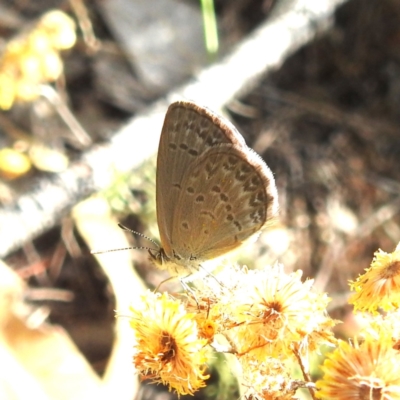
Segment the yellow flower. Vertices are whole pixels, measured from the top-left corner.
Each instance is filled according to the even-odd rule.
[[[194,288],[192,292],[186,294],[187,298],[185,306],[187,311],[195,314],[195,319],[197,323],[199,331],[199,337],[207,340],[208,343],[212,343],[216,334],[218,333],[219,329],[219,323],[218,323],[220,316],[218,300],[212,292],[208,289],[200,289]]]
[[[217,331],[218,327],[217,323],[210,318],[208,318],[202,315],[203,314],[199,314],[195,316],[197,323],[199,331],[199,336],[202,338],[206,339],[208,343],[212,342]]]
[[[34,30],[26,37],[24,44],[26,45],[24,50],[37,56],[44,54],[48,51],[52,49],[51,40],[50,36],[45,32],[36,26]]]
[[[16,86],[14,81],[12,77],[5,73],[0,72],[0,108],[4,110],[10,109],[15,99],[16,93]]]
[[[18,65],[19,69],[18,76],[18,80],[30,82],[36,82],[40,81],[41,77],[40,68],[40,57],[36,54],[28,51],[23,54],[21,54],[18,60]]]
[[[71,48],[75,44],[76,38],[74,21],[61,11],[50,11],[43,16],[32,30],[10,41],[5,48],[0,58],[0,105],[0,109],[9,109],[15,100],[32,101],[40,95],[39,85],[57,80],[63,72],[63,63],[59,54],[60,50]]]
[[[75,22],[66,14],[58,10],[53,10],[45,14],[41,19],[38,25],[38,30],[42,32],[47,35],[52,46],[56,49],[68,49],[74,46],[76,39],[76,35],[75,31],[76,29]]]
[[[389,253],[379,250],[374,254],[374,258],[369,269],[362,275],[358,277],[356,281],[350,281],[350,287],[357,292],[350,297],[349,303],[354,305],[355,310],[376,312],[379,306],[385,311],[393,310],[398,308],[400,303],[400,242],[393,253]]]
[[[43,80],[48,81],[54,81],[58,79],[61,75],[63,71],[63,63],[61,57],[57,51],[50,51],[43,55],[40,61],[40,70]]]
[[[131,307],[132,316],[130,322],[135,334],[136,342],[134,357],[134,365],[142,375],[143,379],[152,379],[156,382],[161,382],[169,386],[169,390],[174,390],[179,394],[192,394],[197,390],[205,385],[204,381],[210,377],[205,373],[207,357],[206,348],[207,340],[198,338],[198,330],[194,315],[186,312],[183,305],[179,301],[172,299],[166,294],[160,295],[149,291],[142,296],[140,304],[136,307]]]
[[[242,285],[233,294],[231,298],[225,300],[225,317],[230,320],[231,328],[227,333],[234,344],[237,352],[240,356],[251,352],[253,357],[261,361],[268,357],[292,356],[294,347],[303,353],[315,348],[321,341],[331,340],[332,336],[330,329],[334,322],[327,316],[326,307],[329,300],[325,295],[318,294],[312,291],[313,280],[309,280],[303,283],[301,279],[302,271],[289,274],[284,273],[282,266],[277,265],[258,271],[249,271],[240,278]],[[225,326],[230,325],[225,322]]]
[[[316,394],[319,399],[340,400],[388,399],[393,400],[400,399],[400,353],[396,350],[392,348],[392,339],[382,336],[377,340],[368,336],[362,344],[357,341],[353,344],[342,341],[337,349],[329,355],[322,368],[324,375],[323,379],[319,380],[316,385],[319,390]]]
[[[39,87],[36,83],[32,83],[32,81],[19,79],[15,81],[16,97],[18,100],[27,101],[32,101],[38,97],[39,93]]]

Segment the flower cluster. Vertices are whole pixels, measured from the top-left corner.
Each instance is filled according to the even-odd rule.
[[[47,13],[42,17],[33,29],[15,38],[8,43],[0,59],[0,108],[6,110],[10,108],[16,100],[31,101],[39,95],[39,85],[44,83],[53,82],[61,76],[63,69],[63,64],[59,53],[62,50],[71,48],[75,44],[76,38],[74,21],[63,12],[54,10]]]
[[[400,400],[400,314],[399,306],[400,294],[399,288],[400,280],[400,243],[393,253],[386,253],[380,250],[376,253],[369,269],[355,281],[350,281],[350,286],[355,292],[348,301],[354,305],[355,310],[364,312],[357,317],[365,323],[357,338],[350,342],[340,341],[336,350],[331,353],[325,361],[322,368],[324,375],[322,379],[317,382],[317,397],[322,399],[339,400],[385,399]],[[387,313],[378,315],[379,307]]]
[[[356,292],[350,299],[356,310],[363,310],[364,327],[353,340],[347,341],[335,339],[332,329],[336,322],[329,317],[326,310],[329,300],[327,295],[314,292],[312,280],[301,281],[302,271],[286,274],[280,264],[251,272],[245,268],[229,268],[218,275],[217,280],[212,276],[204,279],[203,289],[192,288],[181,300],[149,292],[143,296],[141,306],[132,308],[131,323],[136,339],[134,363],[143,378],[165,383],[179,394],[192,394],[204,385],[207,378],[207,364],[212,360],[211,351],[230,353],[239,367],[243,398],[250,400],[294,399],[298,388],[308,388],[313,399],[345,400],[382,399],[400,400],[400,319],[398,282],[400,271],[400,244],[393,252],[388,254],[380,250],[375,255],[370,268],[350,285]],[[336,347],[327,357],[322,367],[323,377],[314,384],[308,366],[310,355],[317,353],[323,343]],[[378,316],[379,307],[387,312]]]
[[[165,383],[179,394],[192,393],[203,385],[206,378],[207,345],[215,350],[233,353],[242,369],[242,379],[247,398],[291,398],[299,385],[291,377],[292,364],[300,358],[307,357],[309,352],[318,348],[321,343],[335,342],[330,328],[335,324],[326,314],[327,296],[315,293],[312,289],[312,281],[301,282],[301,272],[286,274],[280,264],[260,271],[249,271],[245,269],[228,269],[218,276],[222,285],[212,285],[212,276],[206,283],[204,290],[195,289],[187,294],[187,300],[183,302],[149,292],[143,296],[141,306],[133,308],[131,323],[137,342],[135,349],[134,362],[143,377]]]

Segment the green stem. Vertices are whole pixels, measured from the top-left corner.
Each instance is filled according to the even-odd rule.
[[[215,55],[218,51],[219,45],[218,38],[218,34],[215,10],[213,0],[201,0],[201,4],[203,20],[204,30],[205,43],[207,51],[210,55]]]

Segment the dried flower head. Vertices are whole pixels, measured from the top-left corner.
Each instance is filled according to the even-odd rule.
[[[400,243],[392,253],[387,253],[381,250],[375,252],[370,268],[366,269],[365,274],[359,276],[356,281],[350,281],[350,287],[357,292],[350,297],[349,303],[354,305],[355,310],[377,312],[378,306],[385,311],[396,310],[400,304]]]
[[[206,372],[207,351],[205,347],[207,340],[198,338],[198,329],[194,314],[187,313],[180,301],[172,299],[166,294],[160,295],[149,291],[142,296],[140,304],[131,307],[132,315],[130,321],[136,340],[134,356],[134,365],[141,374],[143,379],[148,379],[168,385],[170,390],[174,390],[179,394],[192,394],[197,390],[205,385],[204,380],[208,379]]]
[[[392,342],[390,338],[383,335],[377,340],[371,337],[366,337],[365,341],[360,344],[357,340],[352,344],[342,341],[337,349],[327,357],[322,368],[325,376],[316,383],[319,390],[316,394],[318,398],[323,399],[336,400],[363,400],[367,399],[380,400],[396,400],[400,399],[400,353],[392,347]]]
[[[228,333],[239,355],[251,353],[253,357],[261,361],[268,357],[293,356],[293,346],[305,352],[318,346],[322,340],[332,340],[330,329],[335,323],[327,316],[326,307],[329,300],[325,295],[318,294],[312,291],[313,280],[301,281],[301,271],[289,274],[284,273],[282,266],[276,265],[262,270],[246,272],[241,278],[241,287],[236,290],[231,298],[225,302],[225,315],[229,322],[226,326],[232,325]]]

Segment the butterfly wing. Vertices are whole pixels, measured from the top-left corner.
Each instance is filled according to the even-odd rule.
[[[245,146],[239,146],[232,144],[219,144],[209,148],[191,164],[187,166],[180,188],[180,192],[177,200],[170,241],[174,251],[181,258],[200,262],[220,256],[240,246],[244,241],[260,231],[271,217],[276,213],[277,205],[277,195],[273,175],[261,158],[253,151]]]
[[[173,254],[172,243],[172,234],[174,223],[178,217],[178,204],[182,195],[182,185],[188,170],[207,150],[221,144],[232,144],[238,147],[245,146],[244,140],[239,133],[235,134],[229,133],[237,130],[228,121],[224,120],[209,110],[190,102],[182,101],[171,104],[167,111],[160,139],[157,162],[156,191],[157,218],[162,246],[167,256],[171,258]],[[175,240],[180,240],[176,236]]]

